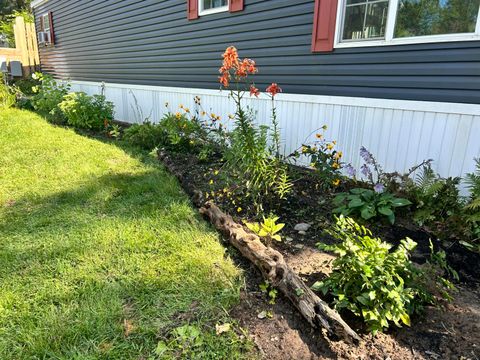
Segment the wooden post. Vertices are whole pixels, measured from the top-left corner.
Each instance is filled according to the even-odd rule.
[[[27,38],[24,17],[16,17],[14,27],[14,31],[16,47],[21,53],[21,58],[20,60],[22,64],[24,75],[26,77],[30,75],[29,59],[28,52]]]

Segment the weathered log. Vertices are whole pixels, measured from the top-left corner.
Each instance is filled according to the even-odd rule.
[[[320,299],[286,263],[281,253],[263,244],[257,235],[246,231],[244,227],[234,221],[232,217],[224,213],[213,203],[208,202],[200,209],[200,213],[207,217],[211,222],[228,240],[236,248],[260,270],[266,280],[279,290],[289,299],[302,315],[312,326],[325,328],[328,333],[349,341],[353,340],[358,341],[360,337],[345,322],[336,311],[330,308],[327,303]]]
[[[170,173],[177,177],[185,190],[192,198],[193,203],[200,208],[200,213],[207,217],[211,222],[229,241],[235,247],[261,271],[263,277],[286,296],[313,327],[325,328],[329,334],[350,341],[359,341],[360,337],[344,321],[337,312],[329,307],[327,303],[320,299],[286,263],[281,253],[263,244],[258,236],[249,232],[241,225],[235,222],[232,217],[224,213],[217,206],[210,202],[204,204],[202,193],[192,188],[185,180],[175,161],[170,158],[167,152],[159,151],[158,156]]]

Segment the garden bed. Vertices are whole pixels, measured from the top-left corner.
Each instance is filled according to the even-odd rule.
[[[247,279],[241,296],[242,301],[231,313],[246,327],[265,358],[278,359],[296,359],[305,358],[320,359],[339,358],[394,359],[453,358],[476,359],[479,354],[478,334],[480,321],[479,286],[478,255],[459,246],[435,241],[435,247],[446,249],[451,264],[461,275],[460,282],[456,283],[458,290],[453,303],[444,303],[445,310],[427,306],[424,316],[413,318],[411,327],[397,328],[375,335],[367,335],[362,323],[346,314],[345,319],[353,329],[362,334],[363,341],[357,346],[340,341],[328,341],[320,331],[311,328],[285,297],[279,296],[273,305],[269,303],[268,297],[260,290],[263,280],[259,271],[234,251],[234,257],[245,271]],[[331,270],[332,255],[318,250],[315,245],[319,242],[330,243],[336,241],[322,231],[331,225],[331,196],[316,188],[316,180],[309,170],[292,166],[291,171],[295,185],[294,190],[277,213],[286,224],[282,232],[284,241],[274,243],[273,247],[281,253],[290,267],[299,274],[308,286],[326,277]],[[179,178],[184,189],[192,198],[197,206],[201,206],[211,192],[222,186],[221,179],[216,180],[215,173],[224,165],[219,156],[206,161],[200,161],[196,155],[161,151],[160,158],[166,160],[170,171]],[[398,216],[395,226],[379,223],[372,229],[375,234],[392,243],[397,243],[407,235],[419,243],[412,260],[424,263],[430,255],[429,239],[436,239],[425,230],[415,226],[406,217]],[[252,220],[251,215],[238,210],[241,206],[217,199],[218,205],[238,222]],[[303,236],[293,229],[299,223],[313,224]],[[345,191],[350,186],[346,182]]]

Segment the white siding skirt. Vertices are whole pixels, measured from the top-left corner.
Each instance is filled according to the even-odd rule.
[[[329,127],[325,135],[328,140],[338,140],[337,148],[344,152],[344,160],[358,168],[362,164],[359,154],[360,147],[364,146],[374,154],[386,171],[395,171],[403,172],[426,159],[434,159],[433,168],[443,176],[460,176],[474,170],[474,157],[480,157],[480,105],[468,104],[326,96],[291,94],[279,94],[276,99],[278,116],[282,134],[283,150],[287,155],[302,144],[315,139],[314,133],[307,139],[310,134],[325,124]],[[201,89],[165,87],[105,83],[107,99],[115,103],[116,119],[133,123],[143,121],[142,117],[149,117],[152,122],[157,122],[168,109],[164,106],[167,101],[172,112],[178,111],[181,104],[195,110],[194,96],[200,96],[204,110],[221,116],[223,122],[231,122],[227,115],[235,113],[234,104],[228,97],[228,91]],[[246,103],[256,110],[259,124],[270,124],[271,101],[265,96],[259,99],[247,99]],[[95,82],[72,81],[72,89],[90,94],[100,94],[101,83]]]

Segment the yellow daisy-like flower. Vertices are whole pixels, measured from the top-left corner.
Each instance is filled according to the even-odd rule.
[[[216,118],[216,114],[212,113],[210,115],[211,118],[215,119]]]
[[[206,114],[205,110],[204,112],[203,110],[201,113],[202,116],[205,116]]]
[[[218,175],[219,174],[219,170],[215,170],[214,173],[214,175]]]
[[[227,193],[228,191],[227,187],[226,189],[225,187],[223,190],[224,193]]]
[[[321,139],[323,138],[323,135],[319,133],[317,133],[316,136],[316,138]]]
[[[180,119],[181,117],[181,115],[178,111],[175,115],[177,119]]]
[[[340,179],[336,179],[332,182],[334,186],[338,186],[340,183]]]
[[[301,149],[302,153],[306,153],[308,150],[308,148],[304,146],[303,145]]]
[[[335,140],[331,142],[335,145],[337,144],[337,141]]]
[[[243,210],[241,207],[238,207],[237,210],[238,214],[239,213]]]
[[[189,108],[184,108],[184,110],[187,114],[188,113],[190,112]]]
[[[311,150],[315,152],[317,151],[317,147],[315,145],[314,148],[313,146]]]
[[[229,119],[234,119],[234,115],[230,114],[228,116]]]
[[[184,107],[183,104],[180,104],[179,107],[181,109],[185,108]]]
[[[326,145],[328,146],[326,146],[328,150],[332,150],[334,148],[334,144],[330,143],[328,144]]]
[[[336,169],[340,168],[340,165],[336,162],[332,164],[332,166],[335,170]]]
[[[210,185],[214,184],[214,182],[215,181],[211,180],[209,182]]]

